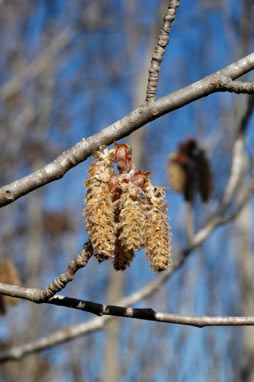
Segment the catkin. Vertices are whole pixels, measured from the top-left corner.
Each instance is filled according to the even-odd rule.
[[[135,255],[134,251],[138,251],[145,246],[146,250],[146,255],[153,271],[162,271],[168,269],[170,253],[170,238],[169,227],[165,213],[166,207],[164,201],[165,195],[163,187],[153,187],[149,178],[150,172],[135,171],[135,166],[131,158],[131,149],[128,145],[115,143],[115,149],[111,150],[97,151],[94,155],[97,163],[92,163],[88,172],[90,177],[85,182],[86,190],[84,215],[86,222],[86,227],[93,252],[99,262],[112,258],[114,270],[124,270],[129,266]],[[114,161],[119,172],[117,176],[112,165]]]
[[[120,201],[120,205],[119,224],[120,232],[119,239],[122,246],[129,250],[134,250],[138,251],[142,247],[144,243],[143,234],[145,222],[144,209],[144,205],[142,201],[142,193],[141,189],[130,183],[122,185],[123,191]]]
[[[12,262],[8,260],[1,258],[0,259],[0,282],[3,283],[15,285],[20,286],[21,284],[19,273],[18,271]],[[19,300],[20,299],[9,296],[6,296],[2,295],[1,297],[0,295],[0,313],[4,315],[6,308],[6,304],[16,304]]]
[[[114,158],[112,151],[104,150],[104,153],[96,152],[94,156],[99,160],[97,163],[93,163],[88,171],[91,178],[85,181],[85,185],[87,188],[85,200],[86,206],[84,210],[84,214],[86,221],[86,227],[90,241],[92,245],[94,254],[100,262],[112,257],[115,249],[115,242],[116,238],[113,207],[112,200],[109,188],[109,184],[110,178],[115,176],[114,170],[111,164]]]
[[[146,255],[148,260],[151,265],[151,269],[155,272],[163,271],[168,269],[169,263],[171,246],[170,243],[170,227],[167,221],[167,217],[165,213],[167,209],[164,202],[165,194],[163,187],[153,187],[151,183],[147,188],[146,222],[145,227],[145,241],[144,245],[146,250]]]

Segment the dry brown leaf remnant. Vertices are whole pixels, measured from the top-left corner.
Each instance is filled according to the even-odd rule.
[[[3,283],[19,286],[21,285],[20,276],[18,271],[14,264],[9,260],[2,258],[0,258],[0,282]],[[6,311],[6,305],[12,304],[16,304],[19,300],[19,299],[9,296],[0,295],[0,314],[4,314]]]
[[[213,177],[209,160],[208,159],[205,150],[201,148],[196,140],[190,138],[183,142],[179,142],[177,152],[172,153],[169,157],[168,162],[168,177],[173,190],[178,193],[182,193],[187,202],[193,202],[194,196],[199,193],[203,202],[208,202],[211,196],[213,187]]]

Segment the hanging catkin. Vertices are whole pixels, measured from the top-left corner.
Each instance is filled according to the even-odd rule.
[[[151,268],[154,272],[161,271],[168,269],[169,263],[171,246],[170,239],[170,228],[167,219],[168,219],[165,213],[167,210],[166,206],[164,202],[165,197],[165,193],[163,187],[154,187],[150,182],[146,189],[147,200],[146,209],[145,240],[145,244],[146,254],[148,260],[151,265]]]
[[[86,227],[93,249],[94,254],[99,261],[103,261],[113,256],[115,248],[115,228],[113,207],[112,200],[109,188],[109,184],[110,178],[115,176],[114,170],[111,164],[114,159],[114,154],[112,150],[108,151],[107,149],[102,152],[96,152],[94,156],[98,161],[97,163],[93,163],[88,171],[90,176],[88,180],[84,181],[87,188],[85,200],[86,206],[84,211],[84,215],[86,219]]]
[[[138,251],[142,247],[144,243],[143,234],[145,222],[144,209],[144,204],[142,200],[139,188],[131,183],[126,183],[128,184],[123,184],[122,189],[123,190],[120,201],[120,208],[119,221],[120,233],[119,238],[121,245],[125,247],[127,250],[131,250]]]

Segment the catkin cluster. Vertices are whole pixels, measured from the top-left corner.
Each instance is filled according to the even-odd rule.
[[[86,187],[85,206],[84,213],[88,235],[93,248],[94,254],[99,262],[112,258],[114,269],[119,270],[125,270],[131,263],[137,251],[144,247],[146,251],[146,255],[153,271],[162,271],[168,269],[170,256],[170,230],[166,214],[165,193],[163,187],[153,187],[148,172],[136,171],[135,166],[131,159],[131,149],[128,145],[115,143],[115,148],[111,150],[102,148],[94,155],[96,162],[91,164],[89,171],[89,178],[84,182]],[[117,175],[112,163],[115,163],[119,173]]]
[[[213,186],[213,178],[209,161],[204,150],[200,148],[197,142],[193,139],[188,139],[187,141],[178,143],[178,151],[171,154],[168,160],[168,176],[173,190],[178,193],[182,193],[187,202],[193,202],[195,195],[199,194],[203,202],[207,202],[211,197]]]
[[[3,258],[0,258],[0,282],[3,283],[15,285],[19,286],[22,284],[21,283],[18,270],[16,268],[12,262]],[[0,297],[0,314],[4,314],[6,311],[6,305],[11,304],[16,304],[19,300],[16,298],[8,296],[2,295]]]

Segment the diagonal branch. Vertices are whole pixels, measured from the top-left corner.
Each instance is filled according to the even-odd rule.
[[[32,191],[49,183],[63,177],[66,172],[88,158],[92,153],[98,149],[101,144],[109,145],[115,141],[128,135],[149,122],[158,118],[163,115],[179,108],[201,98],[218,91],[225,91],[225,81],[221,83],[221,77],[225,78],[225,76],[233,80],[254,69],[254,53],[251,54],[215,73],[206,77],[195,83],[159,99],[149,104],[147,103],[140,106],[129,114],[96,134],[86,139],[83,139],[71,148],[65,151],[52,162],[44,167],[14,182],[0,188],[0,207],[7,205],[11,203],[20,197],[25,195]]]
[[[150,102],[156,100],[156,95],[157,87],[159,78],[160,66],[163,59],[166,47],[170,41],[169,36],[171,29],[171,25],[175,19],[176,11],[177,7],[179,6],[180,0],[169,0],[168,8],[164,17],[164,24],[162,29],[161,29],[156,47],[155,47],[151,62],[151,66],[149,70],[149,74],[147,87],[146,94],[146,102]]]

